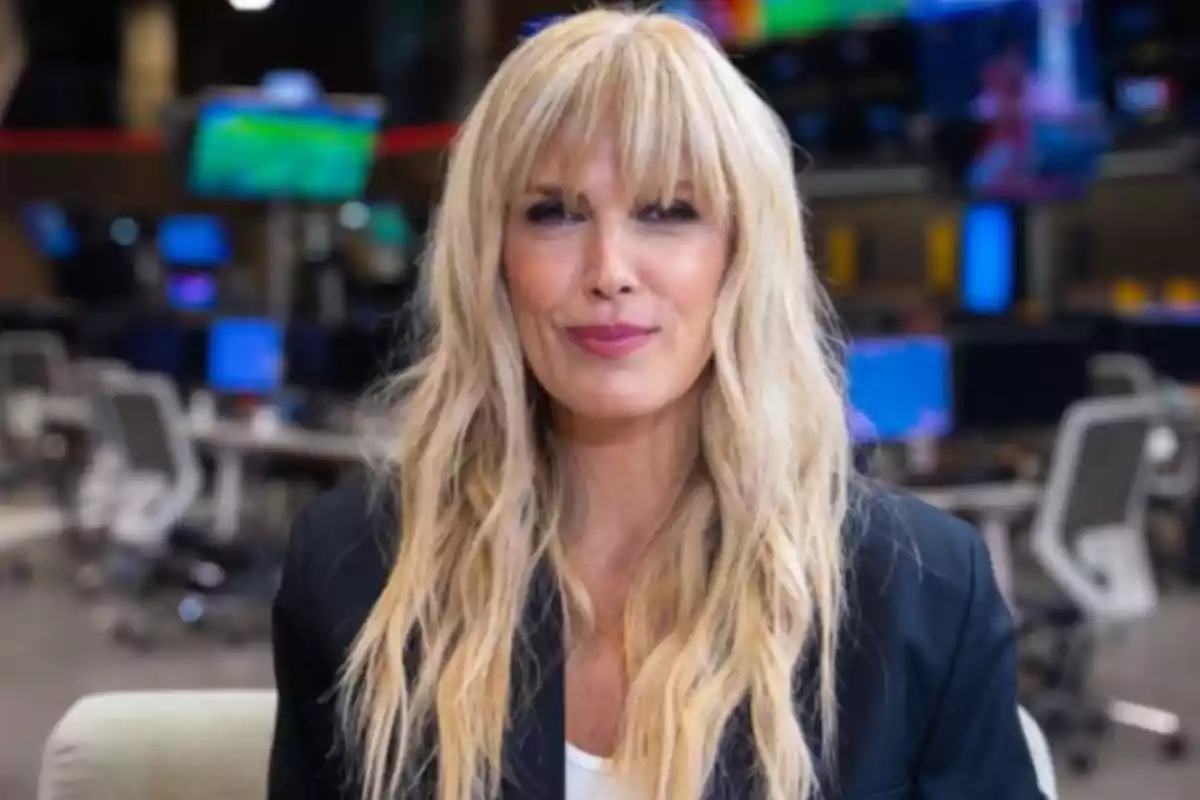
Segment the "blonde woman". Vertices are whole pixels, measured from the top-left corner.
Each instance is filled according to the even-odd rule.
[[[659,800],[844,798],[848,800],[1023,800],[1040,796],[1017,716],[1012,625],[975,532],[905,496],[863,486],[852,491],[842,387],[822,324],[822,299],[808,256],[789,142],[777,118],[707,37],[669,16],[593,10],[552,25],[510,54],[486,88],[455,141],[425,268],[433,331],[424,360],[393,385],[402,431],[381,471],[383,492],[347,485],[317,501],[298,520],[274,616],[279,699],[270,798]]]

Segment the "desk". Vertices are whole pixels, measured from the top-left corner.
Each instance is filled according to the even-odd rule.
[[[1013,595],[1012,518],[1036,508],[1042,495],[1042,485],[1031,482],[1011,482],[923,488],[916,489],[915,494],[925,502],[950,513],[975,513],[980,515],[980,529],[991,557],[998,586],[1011,608],[1015,608]]]
[[[273,430],[267,430],[243,420],[215,420],[204,424],[188,419],[188,433],[196,442],[221,450],[270,453],[328,461],[358,461],[370,451],[370,445],[356,435],[304,429],[283,425]],[[44,406],[44,414],[47,421],[60,425],[83,428],[90,427],[90,412],[86,400],[58,397],[47,400]]]
[[[241,505],[244,457],[248,453],[272,454],[334,462],[357,462],[379,445],[378,441],[348,434],[306,430],[284,426],[269,432],[246,421],[217,420],[205,425],[189,421],[189,434],[200,444],[214,448],[217,455],[217,483],[214,494],[216,512],[215,529],[218,536],[233,536],[237,531]],[[1011,600],[1012,584],[1011,526],[1013,518],[1036,507],[1041,497],[1041,485],[1028,482],[1012,482],[917,488],[914,493],[923,501],[950,513],[971,513],[981,515],[981,532],[989,549],[1000,590]],[[53,398],[44,405],[46,419],[60,424],[86,427],[90,421],[87,402],[74,398]]]
[[[285,425],[270,429],[240,420],[217,420],[198,422],[188,417],[188,434],[197,444],[212,448],[216,454],[216,485],[214,489],[214,531],[218,537],[231,538],[237,534],[241,512],[244,459],[248,453],[306,458],[319,461],[352,463],[360,461],[378,444],[357,435],[301,429]],[[90,410],[87,402],[81,398],[56,397],[46,400],[43,410],[46,421],[65,426],[85,428],[90,427]]]

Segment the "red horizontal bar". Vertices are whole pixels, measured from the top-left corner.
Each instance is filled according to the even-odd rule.
[[[117,154],[154,153],[162,148],[162,137],[157,134],[104,130],[86,130],[6,131],[0,130],[0,154],[63,155],[112,153]],[[431,125],[395,127],[384,131],[380,138],[379,150],[380,156],[400,156],[445,148],[457,132],[457,124],[446,123]]]

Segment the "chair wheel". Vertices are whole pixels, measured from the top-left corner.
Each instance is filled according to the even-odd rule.
[[[1086,715],[1085,724],[1087,733],[1094,737],[1099,737],[1103,736],[1110,730],[1111,724],[1109,719],[1103,711],[1093,710]]]
[[[1165,758],[1174,761],[1182,759],[1187,754],[1188,748],[1188,743],[1186,737],[1181,733],[1177,733],[1166,738],[1162,744],[1162,751]]]
[[[154,638],[145,624],[124,620],[115,624],[111,632],[114,640],[139,652],[148,652],[153,649],[155,643]]]
[[[1093,754],[1084,752],[1076,752],[1069,755],[1067,761],[1068,767],[1072,773],[1082,776],[1091,774],[1095,770],[1096,764],[1096,759]]]
[[[24,558],[16,558],[9,561],[3,565],[3,569],[0,573],[0,580],[18,586],[24,586],[30,583],[33,577],[33,568],[30,562]]]
[[[223,631],[220,638],[225,645],[232,647],[241,647],[247,645],[252,639],[251,633],[247,630],[239,626],[233,626],[227,630]]]

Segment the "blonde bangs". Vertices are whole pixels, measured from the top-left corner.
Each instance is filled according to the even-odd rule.
[[[731,112],[711,90],[711,80],[702,80],[710,69],[700,50],[713,45],[698,31],[681,31],[678,22],[664,28],[661,16],[632,16],[624,29],[582,39],[573,25],[554,26],[541,33],[536,51],[517,51],[504,68],[533,77],[514,85],[497,76],[500,84],[512,87],[512,95],[498,105],[500,119],[494,120],[499,142],[512,143],[492,161],[494,190],[510,199],[527,192],[546,159],[550,159],[566,193],[577,194],[583,171],[601,143],[613,148],[621,183],[631,197],[644,202],[672,200],[685,183],[701,213],[724,222],[732,218],[729,158],[720,145],[729,135],[718,128]],[[556,38],[555,26],[567,29]]]

